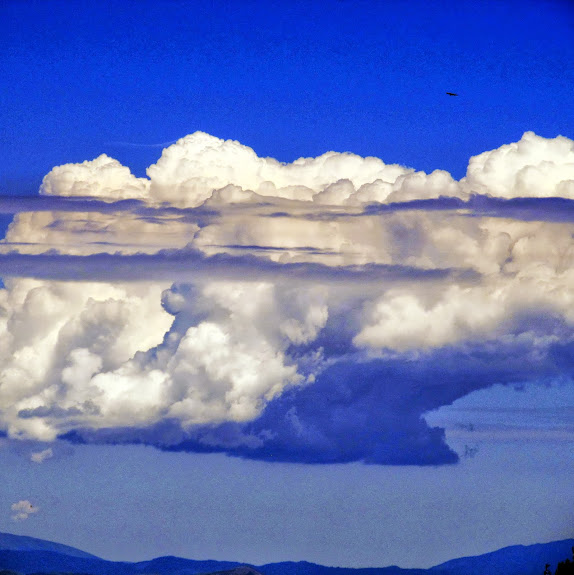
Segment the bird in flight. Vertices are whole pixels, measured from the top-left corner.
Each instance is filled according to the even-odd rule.
[[[458,94],[449,92],[446,92],[447,95],[452,96],[458,96]]]

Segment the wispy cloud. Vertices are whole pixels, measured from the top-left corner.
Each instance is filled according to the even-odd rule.
[[[140,143],[125,141],[115,141],[105,142],[104,146],[105,145],[109,146],[122,147],[147,148],[164,148],[173,144],[177,142],[177,140],[172,140],[174,141],[170,141],[159,143]]]
[[[52,448],[48,448],[38,452],[32,452],[30,455],[30,460],[35,463],[41,464],[46,460],[52,458],[54,455]]]

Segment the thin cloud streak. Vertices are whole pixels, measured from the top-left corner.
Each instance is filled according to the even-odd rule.
[[[85,256],[58,254],[41,254],[35,255],[15,253],[0,254],[0,278],[27,277],[39,279],[62,281],[98,281],[102,282],[121,281],[183,281],[224,279],[238,281],[262,281],[280,278],[289,282],[331,282],[335,283],[358,282],[362,284],[377,283],[381,281],[389,282],[450,280],[464,282],[476,282],[481,275],[471,269],[425,269],[408,266],[377,264],[332,266],[316,263],[279,263],[250,254],[235,256],[224,254],[207,256],[196,250],[183,251],[162,250],[155,254],[118,255],[103,253]]]
[[[122,147],[145,148],[164,148],[177,142],[176,140],[159,143],[139,143],[123,141],[117,141],[105,142],[104,145]]]
[[[372,203],[362,207],[350,206],[343,208],[336,206],[328,207],[307,202],[274,198],[256,202],[188,208],[157,204],[135,199],[127,199],[114,201],[75,196],[14,196],[0,195],[0,214],[53,211],[62,212],[92,212],[112,214],[126,212],[143,217],[179,217],[186,221],[209,220],[235,213],[251,213],[260,217],[336,221],[341,219],[366,217],[412,211],[431,212],[450,212],[460,216],[505,218],[524,221],[574,222],[574,200],[561,197],[529,198],[498,198],[473,192],[467,199],[444,197],[386,203]],[[275,211],[279,205],[291,211]]]

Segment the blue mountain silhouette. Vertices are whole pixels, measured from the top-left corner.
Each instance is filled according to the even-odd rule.
[[[247,565],[237,562],[209,560],[201,561],[168,556],[141,562],[120,562],[108,561],[69,546],[33,538],[0,533],[0,570],[5,569],[25,575],[42,573],[49,574],[76,573],[95,575],[198,575],[202,574],[235,575],[495,575],[541,575],[547,562],[553,571],[558,563],[571,556],[571,549],[574,545],[574,539],[527,546],[520,545],[508,547],[483,555],[454,559],[428,569],[403,569],[397,566],[365,568],[328,567],[304,561],[272,563],[260,566]]]

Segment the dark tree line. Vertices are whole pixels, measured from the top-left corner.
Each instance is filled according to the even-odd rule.
[[[556,569],[554,575],[574,575],[574,547],[572,547],[572,562],[569,558],[559,563],[558,564]],[[550,564],[546,564],[545,568],[544,575],[552,575],[550,568]]]

